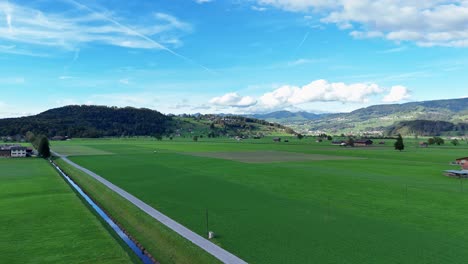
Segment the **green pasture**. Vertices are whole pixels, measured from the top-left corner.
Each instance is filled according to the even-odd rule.
[[[468,258],[468,210],[468,183],[441,175],[444,169],[458,169],[448,164],[456,158],[468,155],[468,146],[465,142],[455,147],[450,145],[419,148],[416,143],[422,139],[405,139],[406,148],[404,152],[395,151],[392,146],[394,140],[385,140],[386,144],[369,147],[342,148],[326,142],[316,143],[312,137],[301,140],[290,138],[290,142],[275,143],[269,138],[257,140],[251,139],[239,142],[231,139],[202,139],[198,142],[180,139],[157,141],[148,138],[130,139],[75,140],[53,143],[58,146],[81,146],[115,154],[71,156],[72,160],[106,178],[203,236],[206,232],[206,210],[209,216],[209,230],[218,234],[214,242],[251,263],[465,263]],[[237,152],[237,156],[262,155],[269,151],[280,152],[286,157],[283,162],[275,160],[270,163],[251,163],[226,158],[226,152]],[[290,152],[311,156],[305,160],[287,158]],[[313,160],[317,157],[330,157]]]
[[[44,159],[0,159],[0,263],[124,263],[137,263],[107,230],[101,222],[45,160]]]

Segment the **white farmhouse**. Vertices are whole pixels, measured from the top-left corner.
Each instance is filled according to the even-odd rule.
[[[27,149],[26,147],[16,146],[18,147],[13,147],[10,149],[11,153],[11,157],[26,157],[27,155]]]

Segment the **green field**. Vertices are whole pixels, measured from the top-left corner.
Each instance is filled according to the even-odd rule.
[[[289,143],[273,143],[271,139],[236,141],[227,139],[203,140],[199,142],[179,140],[156,141],[143,139],[128,139],[74,140],[54,143],[58,147],[84,147],[114,154],[110,155],[89,155],[71,156],[72,160],[96,172],[199,234],[206,233],[205,211],[209,211],[209,229],[217,234],[216,243],[251,263],[466,263],[468,256],[468,189],[462,181],[442,176],[442,170],[457,169],[447,164],[456,158],[468,155],[468,145],[417,148],[417,142],[406,139],[406,149],[402,153],[392,149],[393,139],[385,145],[363,148],[344,148],[331,145],[327,142],[317,143],[311,138],[301,140],[291,139]],[[261,162],[249,162],[248,158],[256,159],[261,156]],[[283,155],[284,161],[278,160]]]
[[[101,222],[45,160],[39,159],[0,159],[0,263],[115,263],[137,263],[134,257],[129,254],[109,232]]]

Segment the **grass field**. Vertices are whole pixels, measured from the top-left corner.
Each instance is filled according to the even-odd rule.
[[[0,159],[0,263],[137,263],[108,231],[100,221],[60,177],[44,159]]]
[[[75,156],[72,160],[94,171],[200,234],[206,234],[205,211],[209,211],[209,229],[217,233],[216,243],[251,263],[465,263],[468,256],[468,211],[468,192],[461,181],[442,176],[442,170],[453,169],[448,163],[458,157],[468,156],[468,145],[416,148],[417,142],[406,139],[406,151],[400,152],[393,150],[391,139],[386,145],[366,148],[343,148],[331,145],[327,142],[315,143],[313,139],[291,139],[289,143],[273,143],[270,139],[248,140],[241,142],[225,139],[202,139],[201,142],[137,139],[73,140],[54,144],[70,146],[81,146],[111,153],[115,155]],[[271,152],[276,153],[271,163],[264,157],[260,163],[242,162],[231,157],[262,157]],[[303,161],[294,157],[310,157]]]

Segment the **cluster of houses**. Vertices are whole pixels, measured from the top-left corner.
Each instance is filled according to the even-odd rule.
[[[30,156],[34,153],[33,152],[32,148],[28,148],[20,145],[14,144],[8,144],[4,145],[0,145],[0,157],[7,158],[22,158]]]
[[[358,147],[361,146],[369,146],[373,144],[373,141],[369,139],[362,139],[358,140],[355,140],[353,143],[353,145]],[[349,143],[351,142],[342,140],[340,141],[332,141],[332,145],[343,146],[347,146],[351,144]]]
[[[445,171],[445,175],[451,177],[464,178],[468,178],[468,157],[464,157],[454,160],[456,161],[451,163],[454,165],[459,165],[461,168],[461,170],[447,170]]]

